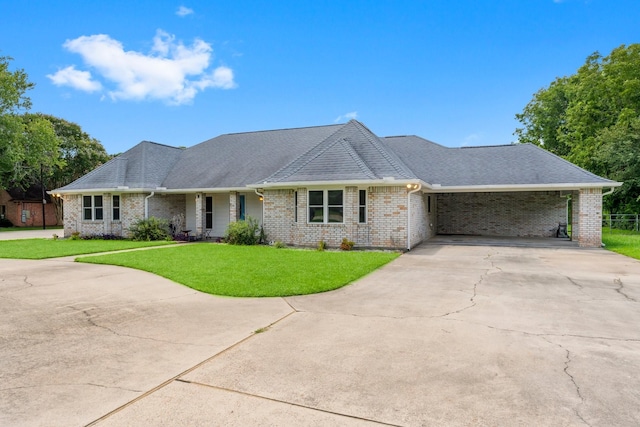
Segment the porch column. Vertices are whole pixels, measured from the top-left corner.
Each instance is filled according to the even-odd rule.
[[[234,222],[238,220],[238,193],[236,192],[230,192],[229,197],[229,222]]]
[[[204,204],[204,193],[196,193],[195,206],[195,210],[196,236],[202,236],[204,229],[203,225],[203,221],[204,215],[203,216]]]
[[[601,188],[580,189],[577,203],[573,204],[574,213],[573,217],[576,218],[575,211],[577,208],[577,219],[578,227],[577,232],[579,247],[601,247],[602,241],[602,192]]]

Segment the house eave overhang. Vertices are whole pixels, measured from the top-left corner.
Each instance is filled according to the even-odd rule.
[[[253,190],[246,186],[241,186],[237,187],[231,187],[217,188],[213,187],[205,188],[192,188],[168,189],[164,187],[146,188],[114,187],[83,189],[63,190],[59,189],[47,191],[48,194],[55,195],[72,195],[83,194],[106,193],[146,193],[155,192],[155,194],[176,194],[199,193],[216,193],[239,192]]]
[[[405,185],[422,183],[422,181],[418,179],[402,179],[382,178],[384,179],[364,180],[343,180],[321,181],[304,181],[282,182],[264,182],[260,184],[251,184],[246,187],[253,189],[285,189],[303,187],[315,187],[348,186],[405,186]]]
[[[621,182],[613,182],[591,183],[563,183],[541,184],[518,184],[496,185],[475,185],[453,186],[445,186],[437,184],[426,184],[427,191],[436,193],[485,192],[512,192],[535,191],[571,191],[592,188],[615,188],[621,186]]]

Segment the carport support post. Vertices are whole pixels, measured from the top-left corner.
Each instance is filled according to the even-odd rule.
[[[411,249],[411,195],[416,192],[421,190],[422,184],[407,184],[407,189],[409,189],[407,196],[407,250],[410,251]]]
[[[195,198],[195,206],[196,236],[202,236],[204,227],[203,226],[203,222],[204,214],[203,216],[204,209],[203,198],[203,193],[196,193]]]
[[[573,217],[578,219],[577,240],[580,247],[601,247],[602,243],[602,188],[584,188],[579,190],[578,202],[573,204],[574,213]],[[575,211],[577,208],[577,216]]]

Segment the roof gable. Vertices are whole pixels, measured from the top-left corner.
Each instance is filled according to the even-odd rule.
[[[391,177],[398,179],[410,179],[416,177],[393,151],[368,129],[363,125],[355,120],[351,120],[337,131],[262,182],[267,183],[330,181],[373,180]]]
[[[165,177],[181,156],[184,149],[168,146],[147,141],[143,141],[132,148],[107,162],[81,178],[62,188],[60,190],[95,189],[126,187],[134,189],[154,189],[160,186]]]

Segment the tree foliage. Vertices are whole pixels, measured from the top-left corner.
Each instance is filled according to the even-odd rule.
[[[2,56],[0,60],[0,188],[6,188],[17,183],[22,184],[26,178],[32,175],[42,167],[51,167],[59,163],[57,156],[58,140],[50,122],[41,118],[27,120],[20,114],[31,107],[31,100],[25,93],[34,87],[33,83],[29,82],[27,74],[23,70],[9,71],[9,63],[13,58]]]
[[[519,142],[536,144],[598,175],[624,182],[624,186],[605,199],[606,207],[612,212],[640,212],[640,206],[640,136],[640,44],[621,45],[604,58],[597,52],[589,56],[574,75],[555,79],[549,86],[538,91],[517,118],[524,126],[516,130]]]

